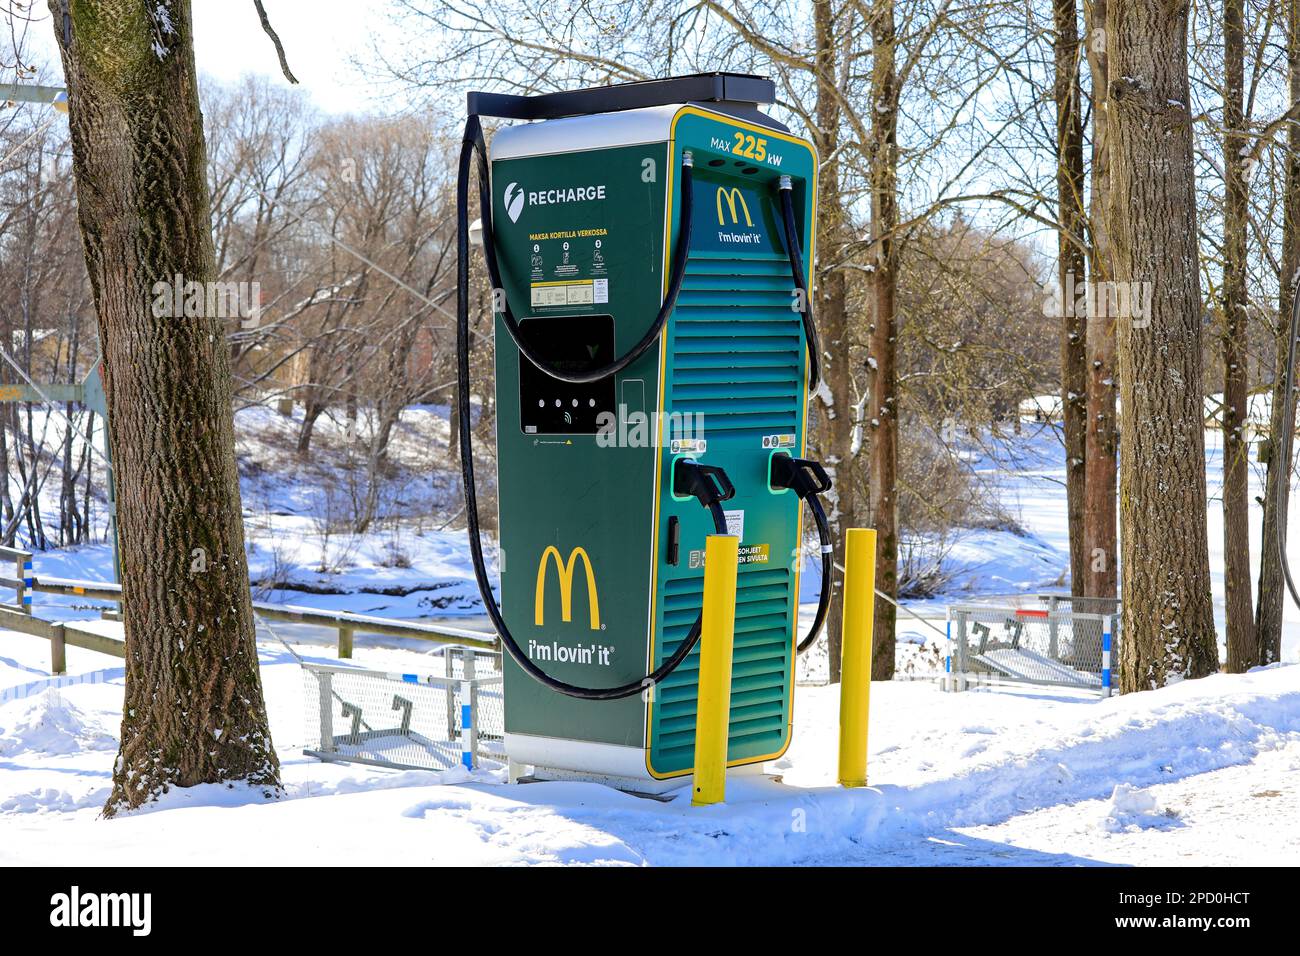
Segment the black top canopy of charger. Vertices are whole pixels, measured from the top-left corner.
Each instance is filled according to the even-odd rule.
[[[757,114],[756,105],[775,103],[775,84],[771,79],[755,75],[725,72],[714,72],[576,90],[530,95],[471,92],[467,94],[467,114],[522,120],[537,120],[596,114],[687,103],[727,103],[742,110],[747,106]],[[764,117],[769,125],[774,121]]]

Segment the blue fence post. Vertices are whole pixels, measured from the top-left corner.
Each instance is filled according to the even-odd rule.
[[[475,754],[475,737],[473,723],[473,710],[471,698],[473,685],[469,681],[461,682],[461,718],[462,764],[469,770],[474,770]]]
[[[32,603],[34,588],[34,579],[33,562],[32,557],[28,554],[22,565],[22,577],[24,584],[23,603],[23,611],[30,615],[32,612]]]
[[[949,617],[946,623],[946,647],[945,668],[947,688],[950,691],[954,691],[955,687],[953,683],[952,668],[952,630],[951,611],[949,611]]]
[[[1110,698],[1112,691],[1112,671],[1111,666],[1112,644],[1113,618],[1106,617],[1103,624],[1104,629],[1102,637],[1102,698]]]

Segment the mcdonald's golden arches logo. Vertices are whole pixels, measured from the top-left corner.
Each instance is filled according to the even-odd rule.
[[[753,228],[753,222],[745,199],[738,187],[731,187],[719,186],[716,195],[716,202],[718,221],[718,225],[725,225],[723,213],[723,204],[725,198],[732,225],[738,225],[738,212],[743,211],[746,225]]]
[[[565,563],[562,559],[559,550],[554,546],[548,546],[542,553],[537,572],[535,594],[535,626],[543,626],[545,617],[545,596],[547,573],[552,557],[559,576],[562,622],[572,621],[572,598],[573,574],[577,560],[581,559],[585,572],[588,596],[590,629],[600,630],[598,595],[593,568],[585,549],[581,547],[574,547]]]

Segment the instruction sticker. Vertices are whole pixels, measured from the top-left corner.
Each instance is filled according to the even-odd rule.
[[[607,280],[599,280],[605,284],[604,299],[596,299],[593,280],[533,282],[531,286],[531,303],[533,308],[561,306],[590,305],[595,301],[607,301]]]

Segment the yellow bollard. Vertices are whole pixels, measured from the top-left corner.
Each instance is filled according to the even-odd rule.
[[[840,727],[838,779],[843,787],[866,787],[868,721],[875,593],[876,530],[855,528],[847,531],[846,541],[841,678]]]
[[[702,625],[698,679],[698,691],[692,805],[700,807],[724,801],[728,742],[739,540],[736,535],[715,535],[706,538]]]

